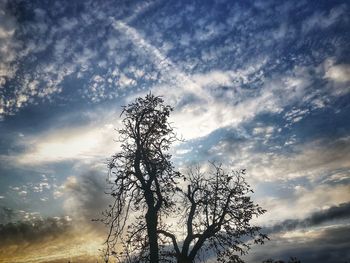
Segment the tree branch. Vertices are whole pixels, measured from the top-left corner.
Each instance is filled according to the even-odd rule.
[[[173,245],[177,255],[180,255],[180,251],[177,243],[175,235],[170,233],[171,232],[168,232],[164,230],[157,230],[157,233],[162,234],[167,237],[169,237],[172,241]]]

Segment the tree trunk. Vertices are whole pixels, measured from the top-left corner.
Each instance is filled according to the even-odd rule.
[[[147,231],[149,240],[150,258],[150,262],[153,263],[159,263],[159,250],[158,246],[157,227],[157,213],[151,208],[149,208],[146,215]]]

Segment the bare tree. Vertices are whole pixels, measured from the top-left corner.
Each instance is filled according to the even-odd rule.
[[[109,228],[109,232],[106,242],[106,263],[112,255],[119,262],[173,262],[186,263],[199,261],[201,254],[207,257],[216,255],[219,262],[243,262],[239,256],[248,252],[252,241],[262,244],[267,237],[260,232],[260,227],[251,225],[250,221],[254,216],[258,216],[266,212],[261,207],[253,203],[248,195],[251,191],[250,186],[244,181],[244,170],[228,173],[219,165],[212,164],[212,172],[202,173],[200,169],[192,169],[187,176],[175,171],[174,167],[170,160],[172,156],[167,153],[171,144],[177,139],[168,120],[172,108],[164,104],[163,99],[150,94],[143,98],[137,98],[135,102],[131,103],[123,108],[123,128],[119,130],[121,146],[121,151],[113,156],[109,162],[110,180],[112,184],[110,195],[114,197],[114,202],[104,213],[103,221]],[[174,231],[168,222],[180,219]],[[181,225],[185,226],[185,233],[180,236],[177,232]]]
[[[119,262],[131,262],[137,260],[137,262],[159,262],[159,249],[157,233],[160,215],[170,213],[174,204],[172,196],[174,195],[179,173],[175,171],[170,159],[171,155],[167,153],[170,144],[177,139],[168,120],[169,115],[172,110],[170,106],[164,105],[162,98],[149,94],[144,98],[137,98],[136,101],[124,107],[122,112],[123,120],[123,128],[119,130],[121,146],[121,151],[113,156],[109,162],[110,179],[113,183],[110,193],[114,198],[114,203],[104,213],[103,222],[109,226],[109,233],[107,238],[106,263],[112,254]]]
[[[175,235],[168,230],[158,230],[158,232],[168,238],[173,247],[174,253],[178,263],[185,263],[194,262],[200,259],[200,253],[204,254],[204,258],[216,255],[218,262],[243,262],[239,255],[246,254],[251,245],[250,241],[261,244],[263,244],[268,237],[260,232],[260,227],[251,225],[250,220],[255,216],[261,215],[266,212],[259,206],[254,203],[248,195],[252,190],[243,177],[245,170],[236,172],[226,173],[220,165],[212,164],[213,170],[207,174],[201,172],[199,168],[193,169],[189,172],[189,184],[186,191],[183,191],[183,197],[182,204],[185,208],[184,213],[183,222],[186,226],[186,234],[181,249]]]

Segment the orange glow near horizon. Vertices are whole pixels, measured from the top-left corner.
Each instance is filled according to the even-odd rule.
[[[74,233],[62,233],[62,236],[55,238],[51,238],[47,240],[41,240],[40,242],[16,244],[11,244],[0,247],[0,252],[1,256],[0,261],[2,263],[14,262],[19,263],[26,263],[63,262],[84,262],[88,263],[91,262],[103,262],[102,252],[104,239],[100,236],[93,233],[84,234]]]

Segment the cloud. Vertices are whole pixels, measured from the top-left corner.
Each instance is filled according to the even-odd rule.
[[[261,222],[270,222],[291,218],[302,218],[318,210],[350,201],[350,190],[346,180],[348,176],[350,167],[349,158],[349,137],[334,139],[325,138],[301,143],[296,141],[291,145],[275,149],[273,141],[276,135],[280,139],[282,138],[275,126],[261,126],[255,122],[251,129],[252,135],[245,129],[223,130],[196,142],[188,143],[178,149],[191,149],[183,154],[174,155],[181,166],[188,164],[194,161],[201,163],[213,160],[229,165],[235,169],[247,168],[247,181],[253,185],[257,193],[256,201],[269,212],[260,218]],[[276,146],[283,144],[283,140],[277,142]]]
[[[192,77],[194,81],[195,82],[202,87],[211,86],[217,87],[218,86],[232,86],[234,80],[233,76],[234,72],[225,72],[217,70],[212,70],[214,71],[211,71],[206,74],[196,74],[192,76]]]
[[[1,207],[0,212],[0,224],[4,224],[12,221],[16,216],[16,214],[14,210],[10,208],[6,207]]]
[[[19,221],[16,223],[9,223],[4,225],[0,225],[0,231],[1,239],[0,243],[1,259],[4,262],[65,262],[69,261],[78,262],[95,262],[101,259],[99,249],[103,249],[103,239],[98,235],[86,229],[81,228],[77,231],[72,220],[68,217],[55,217],[53,218],[48,218],[35,220]]]
[[[247,261],[255,263],[269,258],[280,259],[286,259],[289,257],[296,257],[303,262],[324,262],[328,263],[335,262],[341,262],[350,255],[347,249],[349,242],[346,234],[349,230],[350,210],[350,203],[346,202],[323,209],[312,213],[305,218],[297,219],[288,219],[268,227],[264,227],[264,231],[272,239],[262,246],[254,246],[249,255],[244,257]]]
[[[168,101],[172,101],[171,94],[177,94],[175,97],[183,99],[177,99],[176,110],[171,118],[181,134],[187,139],[192,139],[205,136],[216,130],[226,127],[232,127],[236,128],[240,125],[250,121],[261,114],[268,113],[277,115],[285,111],[285,119],[288,123],[287,126],[293,125],[303,119],[315,110],[324,107],[326,101],[338,96],[346,93],[346,89],[341,93],[330,90],[328,94],[324,95],[325,91],[317,90],[312,91],[310,88],[317,80],[321,75],[316,78],[310,73],[313,67],[309,66],[295,66],[293,69],[267,77],[262,72],[267,60],[256,60],[254,66],[247,65],[245,69],[241,69],[236,71],[221,71],[215,70],[202,74],[197,74],[190,77],[190,80],[196,84],[196,91],[189,96],[189,90],[180,87],[170,93],[165,91],[166,87],[160,86],[155,90],[157,94],[164,94]],[[242,85],[255,85],[254,77],[260,78],[264,83],[257,89],[247,89],[242,87]],[[314,105],[311,109],[305,105]],[[317,66],[323,66],[322,62]],[[182,85],[186,87],[186,82]],[[186,121],[191,118],[191,122]]]
[[[303,32],[307,32],[311,30],[324,29],[329,27],[340,21],[344,16],[346,12],[347,9],[345,5],[342,5],[331,9],[328,14],[323,13],[316,11],[313,15],[309,17],[303,22],[302,27]]]
[[[342,203],[338,205],[319,211],[313,213],[308,217],[300,220],[294,219],[290,219],[274,225],[265,229],[266,232],[269,233],[286,232],[302,228],[308,228],[318,226],[325,223],[331,223],[336,220],[350,219],[350,202],[346,203]]]
[[[45,82],[45,87],[42,87],[42,82],[40,77],[36,78],[31,74],[21,75],[23,74],[15,74],[22,69],[18,62],[19,61],[24,61],[28,54],[32,55],[46,48],[41,45],[37,45],[33,40],[26,41],[24,46],[24,40],[20,36],[26,35],[28,29],[28,25],[22,26],[18,21],[18,20],[13,9],[14,3],[5,1],[1,1],[0,6],[2,11],[0,15],[1,28],[0,29],[0,42],[2,47],[0,50],[0,84],[2,88],[7,88],[9,92],[0,94],[0,116],[16,113],[15,112],[20,108],[33,102],[33,98],[48,98],[54,93],[61,91],[59,87],[50,84],[55,83],[55,77],[51,75],[51,82]],[[39,35],[46,32],[39,32],[44,29],[39,22],[38,24],[29,26],[31,31],[36,31]],[[44,80],[44,76],[39,73],[39,74]]]
[[[0,220],[5,223],[0,226],[0,233],[1,237],[0,244],[1,259],[7,262],[65,262],[69,261],[78,262],[94,262],[102,260],[101,250],[107,234],[104,225],[97,222],[92,222],[92,220],[100,217],[102,212],[110,203],[109,197],[104,193],[106,189],[106,175],[94,169],[88,169],[83,165],[77,165],[76,170],[81,172],[76,176],[71,176],[66,179],[61,186],[56,187],[61,193],[59,198],[62,198],[63,206],[65,216],[48,218],[44,218],[38,213],[33,213],[22,211],[16,211],[4,208],[2,213],[0,213]],[[84,173],[83,169],[87,169]]]
[[[259,165],[254,165],[253,169],[251,169],[252,173],[261,178],[270,179],[268,178],[275,179],[281,175],[283,175],[283,179],[293,178],[306,176],[312,179],[320,178],[322,175],[329,174],[338,169],[350,169],[349,154],[350,142],[348,137],[346,137],[331,141],[323,140],[311,142],[301,145],[298,144],[293,147],[294,153],[288,154],[275,154],[268,156],[261,156]],[[260,166],[264,163],[269,163],[269,165],[263,168]]]
[[[338,185],[334,186],[328,185],[313,186],[308,188],[298,185],[293,187],[292,183],[287,183],[283,185],[276,183],[270,186],[285,192],[285,196],[284,197],[271,194],[260,198],[254,197],[259,204],[268,212],[256,221],[265,225],[269,224],[269,225],[280,222],[282,220],[291,220],[289,219],[302,220],[306,217],[310,217],[313,213],[317,213],[334,206],[341,206],[341,204],[349,202],[350,198],[350,185]]]
[[[27,195],[27,191],[23,190],[17,193],[21,196],[24,197]]]
[[[187,162],[195,161],[202,162],[209,160],[215,160],[219,162],[228,163],[235,167],[243,168],[247,168],[250,179],[256,184],[259,182],[287,182],[297,178],[309,180],[312,184],[323,181],[342,171],[345,173],[350,169],[349,156],[350,141],[348,136],[336,138],[329,138],[327,134],[325,137],[312,140],[297,136],[294,132],[290,133],[285,133],[285,128],[279,126],[279,122],[268,125],[255,120],[252,122],[248,122],[235,128],[227,129],[220,129],[206,137],[191,141],[186,142],[178,147],[186,149],[191,148],[191,152],[182,155],[181,159]]]
[[[350,65],[345,64],[341,64],[339,65],[335,65],[331,66],[326,70],[325,77],[333,81],[342,83],[350,81]]]
[[[168,83],[169,84],[173,84],[177,87],[181,87],[183,84],[183,88],[191,92],[197,93],[198,96],[202,96],[199,86],[195,83],[175,64],[157,48],[149,43],[139,32],[122,21],[112,19],[113,25],[116,30],[126,33],[128,37],[139,51],[139,52],[147,55],[157,69],[163,76]],[[175,91],[173,92],[169,93],[173,95],[178,93],[173,89],[170,91]]]
[[[303,119],[310,112],[298,107],[312,103],[315,109],[325,107],[325,96],[322,89],[311,91],[310,87],[315,84],[316,80],[323,77],[321,73],[315,76],[312,72],[320,65],[312,65],[303,60],[292,64],[292,68],[280,72],[276,70],[267,74],[270,57],[262,55],[245,63],[236,63],[236,70],[229,70],[225,71],[212,65],[208,69],[200,68],[199,73],[190,70],[185,71],[162,52],[162,49],[152,45],[149,40],[152,36],[148,38],[134,28],[120,21],[115,21],[114,25],[116,29],[121,31],[123,27],[141,54],[147,55],[161,73],[160,79],[167,84],[157,84],[152,90],[157,94],[165,96],[170,103],[179,107],[172,117],[181,134],[187,139],[192,139],[205,136],[217,129],[229,126],[234,127],[243,122],[249,120],[262,113],[278,113],[293,105],[297,105],[298,116],[287,115],[288,121],[295,123]],[[243,85],[258,86],[258,89],[243,89]],[[220,59],[224,52],[215,54],[215,59]],[[193,97],[187,102],[183,103],[187,97]],[[139,95],[139,93],[132,95],[129,99]],[[330,92],[333,96],[338,96],[335,92]],[[201,46],[204,52],[206,46]],[[225,30],[217,30],[222,33]],[[174,87],[169,90],[169,86]],[[191,118],[191,122],[186,121]]]
[[[111,203],[112,199],[105,193],[108,188],[106,178],[107,175],[96,170],[92,169],[81,173],[80,175],[68,177],[63,185],[62,191],[64,195],[64,210],[74,219],[92,225],[98,229],[102,226],[95,224],[91,224],[91,220],[100,218],[102,213],[108,206]]]
[[[42,219],[26,221],[19,221],[16,223],[9,223],[4,225],[0,225],[1,241],[0,246],[12,244],[20,244],[43,241],[43,239],[49,239],[54,238],[58,236],[63,235],[71,228],[71,222],[66,218],[48,218],[46,219]]]
[[[16,58],[16,49],[19,47],[20,43],[16,41],[14,37],[17,26],[17,23],[15,17],[11,15],[9,11],[6,7],[7,7],[8,3],[7,1],[0,1],[0,9],[2,10],[0,13],[0,42],[1,46],[0,51],[0,84],[2,88],[6,82],[6,78],[13,77],[16,71],[16,67],[12,63]]]
[[[0,89],[4,89],[5,86],[9,78],[13,78],[17,70],[17,66],[13,63],[16,59],[17,55],[16,52],[21,43],[17,41],[14,36],[17,26],[16,20],[8,11],[6,7],[7,5],[7,1],[0,1],[0,47]],[[6,99],[1,93],[0,98],[0,121],[7,108],[9,103]]]
[[[348,248],[350,244],[347,236],[350,229],[349,225],[338,225],[319,229],[289,232],[281,236],[273,236],[272,239],[262,246],[254,246],[248,255],[243,258],[248,262],[257,263],[269,258],[279,259],[283,259],[287,260],[290,257],[296,257],[303,262],[317,263],[322,262],[326,263],[341,262],[350,258],[350,254]]]
[[[317,181],[330,176],[340,170],[350,170],[349,155],[350,140],[347,136],[335,139],[322,138],[301,143],[294,137],[279,137],[280,141],[276,142],[277,148],[274,148],[273,141],[261,148],[258,143],[261,139],[263,143],[273,135],[273,133],[264,133],[262,139],[256,135],[245,137],[235,138],[237,137],[218,138],[215,145],[210,149],[203,148],[197,149],[199,152],[204,151],[205,158],[209,159],[220,153],[225,157],[221,161],[230,160],[234,161],[235,166],[247,168],[252,178],[257,181],[275,181],[277,180],[286,181],[297,178],[307,178],[312,181]],[[259,127],[253,129],[253,132],[261,131]],[[281,151],[284,147],[285,151]]]
[[[96,124],[93,127],[89,126],[74,128],[69,128],[57,130],[48,133],[44,135],[35,136],[28,138],[24,141],[28,150],[21,154],[13,157],[20,163],[30,165],[43,163],[78,160],[87,160],[106,159],[118,148],[118,144],[114,141],[117,135],[113,124]],[[112,143],[115,147],[110,147]]]
[[[266,52],[254,44],[260,42],[259,37],[266,37],[266,29],[262,35],[256,22],[251,18],[252,10],[237,3],[227,10],[241,10],[227,15],[227,22],[220,21],[220,5],[214,5],[210,12],[199,11],[200,20],[195,13],[196,5],[186,5],[180,12],[170,18],[166,13],[174,7],[168,4],[161,5],[151,2],[133,5],[133,12],[127,12],[130,7],[121,4],[117,12],[107,5],[95,6],[88,0],[84,5],[91,8],[82,8],[76,17],[72,17],[67,13],[56,22],[52,20],[52,12],[62,15],[63,11],[75,7],[73,3],[66,2],[54,11],[35,8],[35,19],[23,27],[26,32],[18,32],[20,36],[27,36],[31,27],[39,34],[30,34],[29,42],[33,48],[23,53],[23,57],[32,56],[39,61],[33,71],[27,74],[15,85],[18,89],[13,96],[7,96],[8,106],[2,110],[5,115],[25,106],[34,104],[41,100],[56,100],[58,94],[64,93],[65,100],[72,99],[66,93],[97,103],[133,93],[147,92],[144,89],[152,89],[159,94],[165,94],[171,104],[180,102],[185,95],[193,94],[199,98],[204,108],[208,108],[206,117],[222,116],[222,112],[210,108],[227,108],[231,104],[216,101],[220,94],[212,94],[218,91],[225,96],[231,94],[227,99],[237,98],[241,95],[242,89],[236,87],[247,85],[260,87],[264,91],[248,93],[250,99],[265,95],[263,102],[267,111],[281,110],[287,104],[274,101],[262,85],[265,77],[265,72],[270,71],[270,64],[274,64],[274,53]],[[176,45],[177,41],[167,34],[168,30],[179,31],[175,22],[186,23],[185,17],[193,30],[183,32],[192,43],[189,55]],[[233,116],[247,108],[251,113],[243,112],[243,119],[261,113],[261,108],[255,109],[253,103],[238,101],[242,105],[232,112]],[[201,125],[204,119],[197,119],[195,127],[201,126],[197,131],[202,137],[214,130],[214,125]],[[235,30],[239,32],[255,32],[254,36],[243,39],[256,39],[247,44],[240,38],[233,38]],[[273,21],[283,19],[291,6],[282,4],[276,6],[281,11],[281,15],[270,17]],[[332,9],[329,16],[332,21],[342,14],[342,7]],[[294,85],[293,89],[302,91],[304,84],[295,80],[290,80]],[[222,38],[227,40],[210,43],[215,48],[209,49],[203,41],[214,41]],[[191,127],[184,127],[184,137],[193,138],[188,131]],[[301,96],[292,92],[291,104]],[[145,28],[142,23],[151,19],[150,26]],[[223,125],[232,125],[229,120],[224,119]],[[39,59],[42,55],[47,58],[44,63]],[[69,86],[79,86],[76,90],[66,88]],[[51,45],[54,47],[52,53],[46,48]],[[198,47],[200,54],[198,55],[193,47]],[[258,20],[265,21],[264,17],[259,15]],[[42,26],[51,22],[53,27]],[[96,82],[96,72],[100,78]],[[203,57],[212,57],[209,61]],[[197,115],[189,113],[193,118]],[[279,71],[273,70],[274,75]],[[255,53],[262,54],[255,57]],[[253,58],[246,59],[248,55]],[[232,56],[236,58],[233,63]],[[22,12],[30,12],[26,9]],[[148,16],[142,16],[146,12]]]
[[[193,93],[196,99],[191,101],[175,111],[171,118],[177,128],[179,134],[183,135],[186,140],[203,137],[218,129],[225,127],[236,127],[243,122],[252,119],[257,115],[264,112],[280,112],[280,103],[273,97],[272,88],[264,88],[252,96],[246,91],[238,87],[234,87],[232,76],[235,72],[226,74],[215,71],[205,74],[199,75],[193,77],[199,91]],[[220,91],[221,85],[228,81],[230,78],[231,82],[226,84],[231,86],[225,88],[225,94],[221,94],[221,99],[217,99],[215,93]],[[184,93],[179,97],[185,97]],[[206,89],[209,85],[211,89]],[[162,94],[159,89],[158,93]],[[180,95],[182,91],[178,91]],[[191,118],[191,122],[187,121]]]

